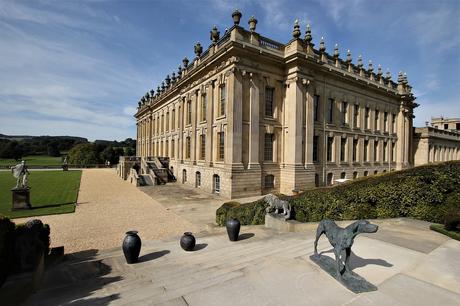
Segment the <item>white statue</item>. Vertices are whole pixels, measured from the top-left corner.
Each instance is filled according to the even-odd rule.
[[[29,172],[26,165],[24,160],[19,164],[10,168],[14,177],[17,178],[17,183],[15,188],[28,188],[28,178]]]

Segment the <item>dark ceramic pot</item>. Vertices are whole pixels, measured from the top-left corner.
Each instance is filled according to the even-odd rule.
[[[180,242],[181,247],[186,251],[190,251],[194,250],[196,242],[196,240],[192,233],[190,232],[185,232],[183,236],[181,237]]]
[[[240,227],[241,225],[239,220],[235,218],[232,218],[228,220],[227,219],[226,226],[227,231],[230,241],[237,241],[239,236]]]
[[[122,247],[124,255],[128,264],[136,263],[138,260],[139,255],[141,248],[141,240],[139,236],[137,235],[138,231],[128,231],[127,233],[126,231],[126,236],[124,239]]]

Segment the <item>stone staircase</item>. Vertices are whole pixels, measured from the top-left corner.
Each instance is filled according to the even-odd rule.
[[[127,265],[120,249],[108,250],[93,257],[76,257],[59,266],[47,271],[41,290],[31,297],[26,305],[58,305],[64,303],[89,304],[134,305],[153,305],[167,303],[174,305],[187,305],[185,296],[212,286],[216,286],[243,276],[245,268],[256,265],[271,257],[294,258],[311,254],[312,237],[307,240],[299,234],[281,234],[265,229],[257,229],[256,232],[242,234],[244,239],[237,242],[230,242],[225,234],[212,235],[197,239],[197,246],[195,252],[186,252],[181,249],[178,242],[179,238],[167,242],[151,241],[144,243],[139,264]]]

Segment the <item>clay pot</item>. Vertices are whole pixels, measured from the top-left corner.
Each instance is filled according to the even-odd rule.
[[[239,236],[240,227],[241,225],[239,220],[235,218],[230,218],[226,223],[226,227],[227,231],[230,241],[237,241]]]
[[[194,250],[196,242],[196,240],[195,238],[191,232],[185,232],[183,236],[181,237],[180,242],[180,246],[186,251],[190,251]]]
[[[128,264],[136,263],[138,260],[139,255],[141,248],[141,240],[139,236],[137,235],[138,231],[128,231],[127,233],[126,231],[126,236],[124,239],[122,246],[123,252],[125,257]]]

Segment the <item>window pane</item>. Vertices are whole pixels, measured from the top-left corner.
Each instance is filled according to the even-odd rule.
[[[273,161],[273,134],[265,134],[265,138],[264,153],[264,160],[267,161]]]
[[[274,89],[272,88],[266,88],[265,91],[265,116],[269,117],[273,117],[273,111],[274,93]]]

